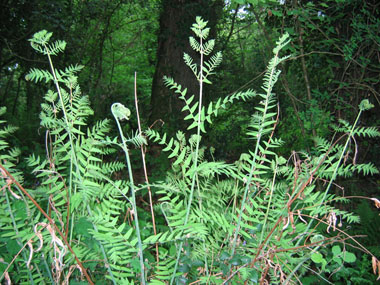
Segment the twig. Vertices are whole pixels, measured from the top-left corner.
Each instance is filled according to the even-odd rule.
[[[145,154],[144,145],[142,144],[140,148],[141,149],[141,153],[143,165],[145,180],[147,184],[148,191],[149,197],[149,201],[152,219],[154,235],[156,236],[157,234],[155,222],[155,218],[153,206],[151,188],[150,188],[148,176],[146,167]],[[134,90],[137,119],[138,125],[139,135],[142,136],[142,132],[141,127],[140,118],[138,106],[137,91],[137,72],[135,72]],[[159,258],[158,243],[157,241],[155,245],[156,249],[156,262],[159,263]]]

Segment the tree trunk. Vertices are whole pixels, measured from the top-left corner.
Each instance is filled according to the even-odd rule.
[[[190,27],[195,21],[196,16],[201,16],[204,20],[208,21],[208,25],[211,29],[210,38],[215,38],[216,32],[215,27],[223,9],[224,0],[216,0],[212,1],[208,0],[163,0],[160,18],[160,29],[158,39],[157,60],[155,72],[152,85],[151,108],[150,121],[152,123],[159,119],[169,124],[181,118],[180,112],[183,106],[178,94],[174,93],[165,86],[164,87],[163,76],[173,77],[175,81],[188,89],[187,95],[193,94],[198,95],[199,92],[198,83],[191,70],[185,64],[183,60],[183,53],[185,52],[192,56],[196,63],[199,56],[193,52],[189,44],[189,38],[192,34]]]

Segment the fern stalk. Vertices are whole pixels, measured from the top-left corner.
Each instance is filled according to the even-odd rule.
[[[69,194],[69,198],[71,198],[73,189],[73,179],[72,175],[73,171],[73,164],[78,165],[78,164],[74,150],[75,150],[71,131],[69,121],[67,117],[67,113],[61,92],[61,90],[54,68],[49,49],[45,43],[42,43],[49,61],[49,63],[51,70],[51,74],[53,75],[54,81],[59,97],[60,102],[62,107],[62,110],[66,125],[70,143],[71,147],[71,154],[70,152],[71,157],[70,162],[69,185],[69,189],[68,190]],[[74,223],[74,211],[73,214],[71,218],[70,239],[69,240],[71,244],[72,239]],[[78,171],[78,167],[76,167],[77,173]]]
[[[143,255],[143,250],[141,237],[137,210],[135,194],[134,183],[132,169],[129,155],[129,151],[127,147],[126,142],[121,126],[119,122],[120,116],[117,112],[118,107],[123,106],[119,103],[114,103],[111,108],[113,115],[115,118],[121,138],[122,142],[123,150],[125,154],[128,170],[130,184],[132,197],[131,201],[134,213],[136,231],[138,242],[138,254],[140,263],[141,275],[141,284],[146,285],[145,278],[144,262]]]
[[[338,169],[340,165],[345,154],[347,148],[355,129],[361,115],[361,113],[366,109],[363,107],[363,101],[360,105],[360,110],[351,129],[349,133],[343,149],[340,156],[331,178],[326,189],[320,204],[317,209],[317,213],[325,201],[326,198],[331,187],[337,176]],[[309,230],[312,225],[314,220],[312,218],[304,232],[304,234],[309,231]],[[297,247],[301,241],[301,239],[299,239],[296,244]]]
[[[274,188],[276,179],[277,169],[277,161],[276,163],[273,177],[272,182],[271,190],[268,204],[264,220],[263,227],[261,232],[259,244],[261,244],[262,240],[263,240],[263,236],[265,232],[266,225],[267,223],[270,210],[271,203],[272,201]]]
[[[193,174],[190,193],[188,202],[184,224],[184,229],[187,224],[189,219],[190,211],[194,193],[197,175],[197,171],[196,171],[198,164],[199,148],[200,144],[201,122],[202,101],[203,97],[203,63],[204,59],[203,40],[202,36],[200,36],[200,69],[198,81],[199,81],[199,100],[197,126],[197,132],[196,147],[194,155],[194,168],[195,172]],[[181,255],[183,245],[183,241],[181,241],[179,246],[177,249],[177,255],[176,262],[174,267],[173,274],[171,279],[170,284],[173,284],[178,266]]]
[[[63,99],[63,98],[54,67],[51,57],[51,52],[46,43],[41,43],[44,48],[45,52],[44,52],[48,57],[49,63],[51,70],[51,74],[53,75],[54,81],[59,97],[60,102],[62,107],[62,110],[66,125],[67,129],[66,130],[68,134],[71,148],[71,153],[69,179],[69,185],[68,194],[69,202],[73,192],[73,168],[75,163],[77,175],[82,181],[82,177],[79,173],[78,163],[77,158],[74,151],[74,143],[70,126],[69,121],[67,117],[67,113]],[[71,244],[74,228],[75,211],[71,216],[71,222],[69,243]],[[103,256],[106,262],[108,261],[103,245],[99,243]],[[107,270],[109,273],[114,284],[116,284],[115,280],[113,276],[112,271],[110,267],[108,267]],[[87,205],[87,211],[90,217],[92,215],[91,208]],[[93,223],[94,230],[97,231],[96,227]],[[68,218],[69,220],[69,208],[68,211]],[[76,193],[76,188],[75,186],[74,191]],[[65,236],[67,238],[67,232]]]
[[[322,202],[323,204],[329,191],[333,182],[336,178],[338,169],[341,163],[347,148],[355,129],[360,117],[363,110],[361,107],[360,110],[352,127],[349,134],[343,149],[338,161],[337,165],[334,170],[332,177],[330,180],[323,197],[322,200]],[[318,209],[322,206],[320,205]]]
[[[252,180],[254,171],[256,167],[258,151],[262,136],[263,126],[265,119],[264,119],[268,111],[268,107],[272,89],[275,82],[274,78],[275,76],[276,66],[278,63],[278,59],[279,49],[273,58],[274,62],[273,67],[270,71],[268,82],[268,86],[266,94],[264,110],[262,115],[262,119],[260,122],[260,127],[257,135],[257,139],[253,157],[251,166],[249,176],[247,180],[242,202],[239,213],[239,217],[238,219],[232,244],[231,254],[232,256],[235,252],[237,238],[239,234],[241,225],[242,215],[243,211],[244,211],[248,193]]]

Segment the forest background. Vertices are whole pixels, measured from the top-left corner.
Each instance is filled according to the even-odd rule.
[[[227,1],[221,0],[150,0],[146,1],[130,0],[101,1],[49,0],[10,0],[0,3],[0,106],[6,106],[7,112],[2,116],[11,124],[18,127],[10,139],[11,145],[19,147],[21,151],[17,166],[25,171],[24,185],[32,190],[39,182],[27,165],[26,158],[33,154],[44,154],[46,145],[44,130],[40,125],[41,104],[49,87],[26,79],[26,75],[33,68],[48,69],[48,59],[32,50],[29,40],[39,30],[53,31],[53,38],[67,41],[65,53],[53,59],[58,70],[70,64],[80,64],[84,66],[78,78],[83,93],[89,96],[94,115],[89,119],[88,124],[104,118],[112,118],[111,103],[120,102],[134,111],[135,71],[137,76],[137,93],[143,127],[172,134],[185,127],[181,110],[185,106],[164,83],[163,76],[171,76],[180,84],[187,87],[190,93],[197,94],[198,83],[191,70],[183,65],[183,51],[197,58],[188,43],[190,28],[197,16],[201,16],[211,29],[211,38],[215,38],[215,50],[222,52],[223,60],[216,71],[211,85],[205,86],[205,104],[239,91],[250,89],[259,90],[267,67],[277,40],[283,33],[289,33],[291,42],[281,51],[290,55],[278,68],[282,71],[274,90],[278,99],[279,116],[275,134],[285,142],[277,150],[278,155],[288,158],[295,152],[310,151],[316,146],[315,137],[323,137],[328,140],[334,140],[335,131],[331,126],[343,119],[352,123],[360,112],[359,104],[366,98],[376,107],[363,113],[360,119],[360,125],[378,127],[380,123],[379,107],[380,100],[380,3],[375,0],[365,1],[349,0],[300,1],[242,0]],[[251,147],[252,141],[246,138],[252,111],[258,100],[252,99],[245,102],[238,102],[221,111],[202,140],[203,144],[213,147],[212,158],[229,162],[236,160]],[[344,207],[361,217],[360,233],[367,236],[362,243],[380,255],[378,238],[380,225],[377,208],[367,203],[357,201]],[[338,182],[345,196],[379,197],[379,174],[365,177],[359,173]],[[147,146],[147,167],[151,181],[159,181],[171,167],[171,160],[161,155],[162,146],[152,144]],[[379,138],[368,139],[360,137],[355,141],[358,151],[355,155],[355,163],[372,162],[378,169],[380,153]],[[144,183],[144,175],[139,156],[140,149],[130,149],[135,182]],[[138,128],[137,116],[132,116],[123,129],[127,134]],[[136,203],[142,207],[147,197],[139,197]],[[126,175],[126,169],[114,174],[118,177]],[[115,124],[110,132],[118,134]],[[112,159],[119,159],[119,153]],[[357,230],[353,224],[352,233]]]

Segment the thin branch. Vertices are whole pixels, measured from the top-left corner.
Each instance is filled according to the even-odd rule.
[[[227,38],[224,43],[222,49],[221,47],[221,52],[223,52],[227,46],[228,43],[233,33],[235,23],[237,14],[238,14],[239,9],[240,5],[241,4],[237,4],[234,15],[233,15],[231,27],[228,35]]]
[[[155,218],[153,205],[151,189],[150,186],[147,171],[145,157],[145,151],[143,143],[140,148],[141,149],[141,153],[143,165],[145,180],[147,184],[149,197],[149,202],[151,213],[153,226],[154,234],[156,237],[157,233],[155,222]],[[137,89],[137,72],[135,72],[134,90],[135,100],[136,111],[138,124],[139,135],[142,136],[142,132],[141,127],[140,118],[138,106]],[[159,256],[158,243],[157,241],[155,245],[156,249],[156,262],[159,263]]]

